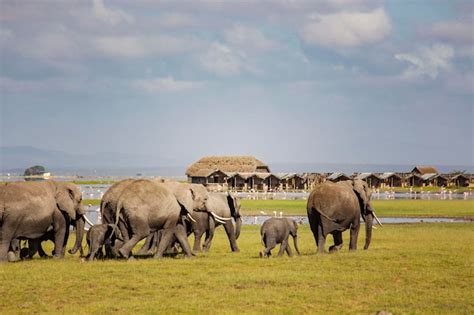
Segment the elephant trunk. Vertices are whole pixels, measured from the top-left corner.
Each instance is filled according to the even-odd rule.
[[[374,216],[372,211],[368,211],[367,215],[365,217],[366,233],[366,237],[364,249],[367,250],[369,247],[371,241],[372,233],[372,228],[373,224]]]
[[[80,249],[82,254],[82,243],[84,232],[85,221],[84,214],[77,219],[75,223],[76,231],[76,238],[74,246],[69,252],[70,254],[74,254]]]
[[[235,230],[235,236],[236,240],[238,239],[240,235],[242,222],[242,218],[239,216],[235,218],[236,223]]]

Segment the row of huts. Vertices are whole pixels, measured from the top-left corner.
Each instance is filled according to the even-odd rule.
[[[311,189],[317,184],[329,180],[334,182],[356,178],[366,181],[371,188],[388,187],[394,187],[451,186],[468,186],[472,179],[472,175],[458,174],[439,174],[435,167],[423,166],[416,166],[410,173],[354,173],[349,175],[342,173],[305,173],[301,174],[293,173],[272,173],[267,165],[261,161],[251,156],[215,156],[202,158],[187,168],[186,174],[189,182],[201,184],[208,186],[218,186],[224,189],[269,191],[270,190],[300,190]]]

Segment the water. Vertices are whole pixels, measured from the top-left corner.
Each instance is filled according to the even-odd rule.
[[[395,224],[418,223],[474,223],[474,220],[465,219],[443,218],[438,217],[434,218],[412,217],[408,218],[390,217],[382,217],[384,218],[379,218],[382,224]],[[259,225],[264,224],[262,223],[273,216],[265,215],[260,215],[258,216],[242,216],[242,221],[243,225]],[[86,214],[89,219],[95,224],[100,223],[99,220],[100,215],[99,212],[99,206],[86,206]],[[290,218],[301,224],[308,224],[308,220],[307,216],[287,216]],[[86,228],[90,227],[86,223]]]
[[[373,200],[393,200],[397,199],[426,200],[474,200],[474,193],[473,191],[461,193],[451,190],[446,190],[441,193],[424,192],[422,193],[411,193],[407,192],[400,193],[396,192],[392,193],[388,192],[375,192],[371,195]],[[265,193],[261,192],[239,192],[235,194],[240,198],[248,200],[305,200],[309,197],[309,192],[269,192]],[[100,199],[110,186],[107,184],[103,184],[99,185],[79,185],[85,199]]]

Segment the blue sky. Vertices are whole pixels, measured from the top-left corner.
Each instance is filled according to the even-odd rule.
[[[376,1],[356,0],[290,1],[286,0],[258,1],[97,1],[2,1],[0,5],[0,64],[1,146],[30,145],[44,149],[65,151],[74,154],[107,152],[128,153],[149,157],[149,166],[187,164],[204,155],[253,155],[267,162],[473,165],[474,21],[473,1]]]

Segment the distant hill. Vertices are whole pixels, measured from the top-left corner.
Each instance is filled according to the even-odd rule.
[[[47,170],[57,173],[58,169],[62,172],[71,173],[68,171],[77,171],[82,170],[89,173],[92,169],[96,173],[101,169],[107,169],[108,174],[114,171],[112,169],[137,169],[137,173],[143,168],[156,167],[162,165],[173,165],[173,162],[168,159],[150,156],[109,152],[105,152],[90,154],[71,154],[63,151],[47,150],[29,146],[6,146],[0,148],[0,172],[4,173],[7,172],[23,174],[25,169],[33,165],[44,165]]]

